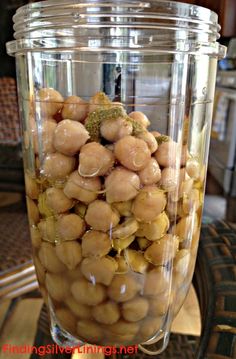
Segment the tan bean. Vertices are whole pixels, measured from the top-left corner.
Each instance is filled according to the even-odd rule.
[[[140,223],[139,228],[139,229],[136,233],[137,236],[144,237],[151,241],[155,241],[161,238],[165,235],[169,228],[169,219],[165,212],[163,212],[158,216],[157,216],[155,220],[149,223]]]
[[[141,320],[147,316],[149,305],[147,300],[146,299],[141,297],[138,297],[133,299],[122,304],[122,315],[124,319],[131,322],[135,322]]]
[[[92,314],[95,320],[100,323],[107,324],[113,324],[115,323],[119,320],[120,316],[119,308],[117,304],[117,303],[109,301],[108,302],[100,304],[101,305],[95,306],[92,310]]]
[[[112,236],[113,238],[122,239],[132,236],[138,229],[138,223],[135,218],[131,217],[128,217],[124,222],[116,226],[112,231]]]
[[[97,343],[101,340],[103,336],[103,332],[101,327],[93,321],[89,320],[79,320],[77,324],[77,334],[87,342],[90,343]]]
[[[118,267],[116,273],[118,274],[122,274],[127,273],[129,269],[128,266],[128,265],[124,257],[122,256],[117,256],[115,257]]]
[[[183,198],[183,202],[182,207],[185,214],[190,214],[197,211],[199,208],[201,204],[200,193],[198,189],[194,188],[188,195],[184,195]]]
[[[50,117],[54,115],[62,108],[64,99],[63,98],[59,92],[51,88],[41,88],[38,93],[38,98],[40,102],[40,108],[43,116],[45,116]]]
[[[31,226],[30,228],[30,232],[32,244],[34,248],[39,249],[41,247],[42,241],[41,236],[39,230],[36,226]]]
[[[81,122],[85,119],[88,112],[88,103],[79,97],[77,96],[69,96],[64,102],[64,104],[61,112],[63,120],[64,119],[68,119]]]
[[[152,186],[147,186],[142,189],[136,197],[133,202],[132,209],[132,211],[136,219],[139,221],[149,222],[154,220],[164,209],[166,205],[166,197],[164,192],[156,187]]]
[[[108,254],[111,249],[111,241],[108,235],[105,233],[93,230],[92,230],[85,233],[82,239],[82,253],[83,257],[88,257],[92,256],[99,257],[106,256],[104,255]]]
[[[84,234],[85,230],[85,222],[78,215],[71,213],[72,214],[64,215],[58,218],[57,224],[57,228],[60,239],[60,240],[65,241],[70,240],[68,241],[74,240],[79,238]]]
[[[34,256],[34,262],[37,278],[38,282],[43,285],[44,285],[46,276],[45,269],[41,263],[37,256]]]
[[[80,279],[73,283],[71,287],[71,291],[76,301],[80,302],[78,303],[94,306],[92,305],[97,305],[105,300],[106,296],[106,292],[104,287],[100,284],[94,284],[84,279]]]
[[[191,240],[192,237],[196,232],[198,228],[198,219],[196,213],[194,213],[190,215],[182,218],[179,221],[176,226],[176,235],[179,236],[181,240]]]
[[[116,261],[112,258],[108,256],[109,257],[97,258],[85,258],[82,262],[81,266],[81,270],[84,276],[90,281],[95,284],[96,283],[100,283],[105,285],[109,285],[111,282],[118,267]]]
[[[89,204],[85,217],[86,222],[95,230],[98,230],[106,232],[106,231],[110,230],[118,224],[120,219],[118,213],[113,210],[112,209],[111,205],[110,205],[106,202],[101,200],[97,200],[92,203]]]
[[[136,138],[132,136],[125,136],[116,142],[114,150],[114,153],[116,157],[122,165],[130,170],[139,171],[145,168],[147,161],[151,158],[151,154],[146,142],[140,139]]]
[[[159,183],[162,188],[167,191],[172,191],[176,189],[177,189],[179,182],[179,170],[169,167],[167,167],[163,169],[161,173],[161,178],[160,183]]]
[[[39,211],[37,206],[34,201],[30,198],[26,196],[26,200],[28,215],[29,224],[32,225],[36,225],[39,221]]]
[[[38,228],[41,236],[43,240],[53,243],[55,243],[57,237],[56,230],[56,223],[55,218],[51,217],[49,217],[44,220],[41,220],[38,225]]]
[[[138,292],[141,288],[140,289],[140,284],[134,276],[127,274],[116,274],[113,279],[108,289],[108,296],[112,299],[118,302],[124,302],[133,298]]]
[[[56,151],[56,150],[53,143],[54,134],[55,128],[56,130],[57,125],[56,121],[53,119],[49,119],[44,121],[38,127],[38,128],[34,130],[33,135],[33,140],[34,150],[36,154],[43,153],[52,153]]]
[[[76,319],[72,313],[68,309],[64,308],[60,308],[55,311],[55,313],[56,319],[62,327],[62,328],[66,330],[70,333],[75,333],[76,329]]]
[[[42,171],[41,170],[42,174],[52,180],[60,180],[65,179],[65,177],[69,175],[74,169],[75,165],[75,159],[72,157],[66,156],[58,152],[55,153],[52,153],[47,155],[44,160]]]
[[[70,176],[64,188],[64,194],[69,198],[73,198],[87,204],[94,201],[97,197],[98,193],[101,189],[101,181],[99,177],[87,178],[81,177],[77,171],[74,171]]]
[[[112,207],[116,209],[122,217],[123,216],[128,217],[132,215],[131,209],[132,205],[132,201],[126,201],[122,202],[117,202],[112,204]]]
[[[62,301],[67,298],[70,294],[70,289],[69,284],[66,279],[62,276],[60,275],[47,273],[46,276],[46,287],[50,296],[51,297],[55,300],[60,301]]]
[[[58,258],[55,251],[55,247],[52,244],[44,242],[44,244],[43,242],[39,251],[39,258],[42,264],[46,269],[48,271],[56,274],[57,273],[62,273],[66,268],[64,265]]]
[[[181,249],[176,255],[174,262],[174,267],[175,271],[179,273],[184,277],[186,275],[190,261],[191,257],[190,252],[188,249]]]
[[[91,318],[91,308],[88,306],[84,304],[79,303],[71,296],[66,299],[65,303],[67,306],[75,316],[81,319],[87,319]]]
[[[135,240],[135,236],[133,235],[130,236],[125,238],[117,238],[112,240],[114,250],[115,249],[120,254],[121,251],[126,248]]]
[[[98,143],[94,142],[91,142],[84,145],[81,149],[79,156],[79,166],[78,170],[80,175],[86,177],[102,176],[106,174],[113,166],[114,162],[114,156],[112,152],[105,147]]]
[[[150,124],[150,122],[145,114],[139,111],[134,111],[130,113],[129,112],[129,117],[131,117],[136,122],[145,128],[147,128]]]
[[[140,273],[144,273],[146,272],[148,267],[148,263],[144,257],[142,252],[139,252],[135,250],[131,249],[126,249],[124,253],[125,258],[128,264],[132,271]]]
[[[200,164],[198,160],[194,158],[189,158],[186,163],[186,171],[190,178],[193,178],[195,180],[199,179],[199,178],[201,174],[201,168]]]
[[[28,173],[25,173],[25,183],[26,193],[29,198],[34,199],[38,199],[39,193],[39,188],[37,183],[35,179],[31,177]]]
[[[51,187],[46,190],[46,197],[45,201],[46,205],[50,208],[56,213],[61,213],[66,212],[71,208],[73,207],[73,200],[69,199],[64,193],[62,189]]]
[[[149,296],[155,296],[160,294],[169,289],[170,281],[171,279],[167,277],[167,273],[165,268],[163,267],[159,267],[152,270],[146,274],[144,288],[144,295]]]
[[[155,136],[150,132],[146,131],[145,131],[140,133],[136,136],[136,137],[146,142],[147,145],[152,155],[157,150],[158,146]]]
[[[156,183],[160,181],[161,177],[161,171],[159,166],[155,158],[151,158],[147,163],[144,169],[139,172],[138,175],[139,173],[140,182],[144,185],[151,185]]]
[[[157,160],[158,164],[164,167],[168,167],[175,166],[176,164],[177,157],[178,153],[178,144],[175,142],[171,140],[170,140],[166,142],[162,142],[159,146],[154,156],[155,156],[156,160]]]
[[[124,137],[125,136],[131,135],[133,130],[132,124],[124,118],[120,117],[115,120],[111,119],[109,119],[102,121],[100,129],[101,136],[107,140],[111,142],[115,142]]]
[[[59,243],[56,247],[56,253],[59,259],[66,265],[68,269],[72,270],[76,268],[76,266],[80,263],[82,259],[82,255],[81,246],[77,241],[67,241],[65,242]]]
[[[161,238],[160,240],[156,241],[150,246],[147,248],[144,254],[145,259],[149,262],[155,265],[164,265],[173,259],[178,249],[179,243],[178,238],[169,234],[168,234]]]
[[[105,180],[106,199],[108,203],[122,202],[128,201],[132,199],[137,195],[140,184],[140,180],[137,174],[122,167],[116,167],[111,173]]]
[[[101,108],[108,109],[112,104],[112,103],[108,97],[102,92],[98,92],[92,97],[91,98],[89,102],[89,112],[93,112],[99,109],[103,109]]]
[[[168,298],[168,294],[163,294],[158,296],[149,298],[149,309],[148,314],[153,317],[154,315],[154,317],[158,316],[158,317],[163,315],[166,314],[168,308],[169,302]]]

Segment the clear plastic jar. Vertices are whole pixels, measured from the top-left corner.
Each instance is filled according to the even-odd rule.
[[[192,279],[198,246],[208,154],[217,60],[225,55],[225,48],[217,43],[219,27],[216,14],[204,8],[169,1],[93,1],[51,0],[24,6],[19,9],[14,17],[15,40],[7,44],[8,53],[16,57],[19,99],[23,133],[23,147],[27,201],[35,265],[42,294],[50,310],[52,335],[59,345],[76,345],[82,341],[102,345],[124,345],[160,342],[160,352],[167,344],[171,322],[183,303]]]

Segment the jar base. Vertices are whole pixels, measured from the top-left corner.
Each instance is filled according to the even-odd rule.
[[[155,336],[154,338],[143,344],[141,344],[138,346],[140,351],[144,353],[145,354],[152,356],[157,355],[163,352],[167,347],[169,342],[170,333],[169,331],[165,331],[167,332],[163,332],[160,336],[160,333]]]

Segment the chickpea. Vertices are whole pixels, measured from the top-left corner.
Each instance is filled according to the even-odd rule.
[[[194,178],[192,179],[196,180],[200,177],[201,173],[201,171],[200,164],[198,160],[194,158],[191,158],[187,160],[186,165],[186,171],[190,178]]]
[[[119,255],[121,251],[126,248],[135,240],[135,236],[133,235],[130,236],[126,238],[119,238],[113,239],[113,248],[118,251]]]
[[[141,297],[138,297],[133,299],[122,304],[122,315],[124,319],[131,322],[135,322],[141,320],[147,316],[149,305],[147,300]]]
[[[72,156],[76,154],[87,141],[90,137],[89,134],[85,128],[81,123],[71,120],[67,119],[60,122],[57,126],[54,133],[54,146],[58,152],[68,156]]]
[[[105,232],[116,226],[119,222],[120,218],[117,212],[113,211],[111,206],[107,202],[99,200],[97,200],[89,204],[85,218],[86,222],[95,230],[100,230]]]
[[[115,120],[113,119],[109,119],[102,121],[100,129],[101,136],[107,140],[111,142],[115,142],[125,136],[131,135],[133,131],[133,127],[131,123],[124,118],[120,117]]]
[[[125,257],[128,264],[132,270],[132,271],[140,273],[144,273],[146,272],[148,267],[148,263],[144,257],[142,252],[139,252],[135,250],[131,249],[126,249],[125,252]]]
[[[130,117],[143,127],[146,128],[150,125],[150,122],[145,114],[139,111],[134,111],[130,113],[129,116]]]
[[[176,164],[177,155],[178,151],[178,144],[175,142],[171,140],[169,140],[169,141],[161,143],[158,148],[154,155],[159,165],[163,166],[164,167],[168,167],[175,166]]]
[[[101,181],[99,177],[89,178],[84,178],[76,171],[70,175],[70,176],[64,188],[64,194],[69,198],[73,198],[87,204],[94,201],[96,199],[101,188]]]
[[[71,208],[73,207],[73,200],[69,199],[64,193],[62,189],[51,187],[46,190],[46,197],[45,201],[46,205],[54,211],[54,213],[61,213],[66,212]]]
[[[125,136],[116,142],[114,150],[114,154],[121,164],[131,170],[135,171],[139,171],[145,168],[147,161],[151,158],[151,154],[146,142],[141,139],[136,138],[132,136]]]
[[[162,212],[155,220],[149,223],[141,223],[139,229],[136,234],[138,236],[145,237],[150,241],[155,241],[159,239],[164,236],[169,228],[170,222],[169,224],[169,219],[165,212]]]
[[[144,295],[149,296],[156,296],[168,290],[170,285],[168,275],[166,271],[165,267],[158,267],[148,272],[146,275],[144,287]]]
[[[63,98],[60,93],[52,88],[41,88],[38,93],[38,99],[40,102],[40,108],[43,116],[45,116],[50,117],[54,115],[62,108],[64,99]]]
[[[111,249],[111,241],[109,237],[106,233],[101,232],[99,231],[91,230],[87,232],[83,235],[82,242],[82,253],[83,257],[91,257],[89,256],[100,257],[107,255]]]
[[[161,171],[159,166],[155,158],[151,158],[147,163],[147,164],[144,169],[139,172],[138,175],[139,173],[140,182],[144,185],[151,185],[156,183],[160,181],[161,177]]]
[[[132,211],[136,219],[139,221],[149,222],[154,220],[164,209],[167,203],[165,193],[161,190],[154,186],[147,186],[142,189],[136,197],[133,202],[132,209]]]
[[[157,151],[158,145],[155,136],[150,132],[147,131],[139,133],[136,137],[145,141],[151,153],[152,154]]]
[[[158,241],[155,241],[152,245],[147,248],[144,254],[145,259],[149,262],[155,265],[164,265],[168,262],[173,259],[178,249],[179,243],[179,242],[176,236],[172,237],[174,236],[167,234],[162,238]]]
[[[73,240],[77,239],[81,237],[85,231],[85,222],[78,215],[71,213],[72,214],[64,215],[58,218],[57,224],[57,228],[60,239],[64,241]]]
[[[67,306],[75,316],[81,319],[87,319],[91,318],[91,309],[89,306],[79,303],[71,296],[66,299],[65,303]]]
[[[167,167],[163,169],[161,173],[161,179],[160,184],[163,189],[167,191],[172,191],[176,189],[177,189],[179,181],[179,171],[176,169],[169,167]]]
[[[117,303],[109,301],[108,302],[100,304],[92,309],[92,314],[95,320],[100,323],[107,324],[113,324],[115,323],[119,320],[120,316],[119,308],[117,304]]]
[[[55,220],[53,217],[49,217],[44,220],[41,220],[38,225],[38,228],[41,236],[43,240],[50,242],[55,243],[56,239],[56,225]]]
[[[35,126],[35,130],[33,133],[33,138],[34,150],[36,154],[38,154],[42,152],[45,153],[52,153],[56,151],[54,146],[53,143],[54,132],[57,126],[56,120],[52,119],[48,119],[43,122],[37,129]]]
[[[131,210],[132,205],[132,201],[126,201],[122,202],[117,202],[112,204],[112,207],[116,209],[122,217],[123,216],[128,217],[132,215]]]
[[[36,225],[39,221],[39,211],[37,206],[34,201],[30,198],[26,196],[26,200],[28,215],[29,224],[32,225]]]
[[[74,241],[68,241],[60,243],[56,247],[56,253],[59,259],[66,265],[68,269],[72,270],[76,268],[76,266],[80,263],[82,259],[81,246],[78,242]]]
[[[183,205],[182,203],[184,213],[187,214],[189,214],[198,210],[201,204],[200,198],[200,194],[199,190],[194,188],[189,194],[190,195],[184,195],[183,198]]]
[[[40,261],[47,271],[57,274],[58,273],[62,273],[66,268],[62,262],[61,262],[57,256],[55,251],[55,247],[49,243],[44,243],[46,242],[42,243],[41,247],[39,251],[39,257]]]
[[[186,275],[190,262],[191,257],[190,252],[188,249],[181,249],[176,255],[174,262],[174,267],[175,271],[181,274],[182,278]]]
[[[76,320],[74,316],[68,309],[64,308],[60,308],[55,311],[55,315],[57,320],[64,330],[66,330],[71,333],[74,333],[76,330]]]
[[[39,230],[36,226],[31,226],[30,228],[30,232],[32,244],[34,248],[39,249],[41,247],[42,241],[41,236]]]
[[[97,305],[105,300],[106,296],[106,292],[104,286],[100,284],[95,284],[88,281],[84,279],[80,279],[73,283],[71,287],[71,291],[75,300],[82,304],[84,304],[92,306]]]
[[[133,323],[125,322],[127,321],[121,319],[117,322],[113,324],[109,325],[106,326],[106,327],[109,331],[109,333],[115,334],[119,336],[123,336],[126,335],[131,336],[135,336],[137,333],[139,329],[139,325],[136,321],[136,323],[132,322]]]
[[[93,321],[83,319],[85,320],[79,320],[77,324],[77,334],[81,337],[87,342],[92,343],[97,343],[101,340],[103,336],[103,332],[100,326]]]
[[[62,301],[70,295],[70,288],[68,283],[64,277],[60,275],[47,273],[46,276],[46,287],[50,296],[55,300],[58,301]]]
[[[160,316],[164,316],[167,311],[169,303],[168,296],[167,294],[163,294],[158,296],[150,298],[149,299],[149,309],[148,314],[153,317]]]
[[[124,302],[129,300],[133,298],[138,292],[141,288],[140,287],[140,283],[138,283],[135,277],[131,275],[127,274],[116,274],[113,279],[108,289],[108,296],[112,299],[117,302]]]
[[[69,96],[65,101],[62,110],[61,114],[63,119],[68,119],[81,122],[85,119],[88,112],[88,104],[84,100],[77,96]]]
[[[114,163],[114,156],[112,152],[100,144],[95,142],[92,142],[87,144],[82,147],[79,156],[79,166],[78,170],[80,175],[86,177],[102,176],[106,174],[112,167]]]
[[[193,186],[194,182],[193,179],[190,178],[185,180],[180,183],[179,194],[179,198],[181,198],[185,195],[189,195],[191,193]]]
[[[69,157],[57,152],[55,153],[49,154],[45,157],[43,166],[42,170],[42,174],[52,180],[59,180],[63,179],[73,171],[75,166],[75,160],[73,157]]]
[[[45,269],[38,258],[35,255],[34,259],[34,263],[37,276],[37,279],[40,284],[44,285],[46,276]]]
[[[140,184],[140,180],[137,174],[126,169],[122,167],[116,167],[105,180],[106,198],[107,202],[110,203],[119,202],[123,202],[128,201],[132,199],[137,195]]]
[[[115,259],[117,263],[118,267],[116,273],[118,274],[122,274],[127,273],[129,269],[126,261],[124,257],[122,256],[116,256]]]
[[[139,333],[142,339],[140,340],[143,342],[147,341],[147,340],[152,338],[161,328],[163,323],[163,317],[156,317],[152,318],[152,317],[150,318],[146,318],[144,322],[143,320],[141,327],[140,326],[140,331]]]
[[[136,238],[139,245],[139,247],[142,251],[148,248],[148,247],[153,243],[146,238],[144,237],[138,237]]]
[[[35,179],[31,177],[28,173],[25,173],[25,181],[26,195],[30,198],[34,200],[38,199],[39,193],[39,188],[37,183]]]
[[[198,219],[196,214],[194,213],[180,219],[176,226],[176,235],[179,236],[181,240],[191,240],[193,235],[197,232],[198,228]]]
[[[109,109],[112,104],[112,103],[108,97],[102,92],[98,92],[90,99],[89,104],[89,113],[92,112],[96,111],[96,110],[104,108],[105,109]]]
[[[138,229],[138,222],[132,217],[128,217],[125,221],[114,228],[112,232],[112,236],[113,238],[124,239],[133,235]]]
[[[82,262],[81,267],[81,271],[85,277],[85,278],[94,283],[100,283],[105,285],[109,285],[111,282],[116,270],[118,267],[116,261],[111,257],[105,257],[101,258],[85,258]]]

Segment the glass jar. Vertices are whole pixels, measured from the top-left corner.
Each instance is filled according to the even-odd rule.
[[[26,195],[34,261],[41,291],[50,311],[52,336],[58,344],[72,346],[82,342],[104,345],[124,345],[139,344],[144,352],[151,353],[146,346],[159,341],[158,353],[167,346],[171,322],[182,305],[192,280],[199,238],[209,144],[217,60],[225,55],[225,48],[217,43],[219,27],[216,14],[205,8],[179,3],[159,0],[143,1],[105,1],[50,0],[21,7],[14,16],[15,41],[7,43],[8,53],[16,57],[20,110],[22,121]]]

